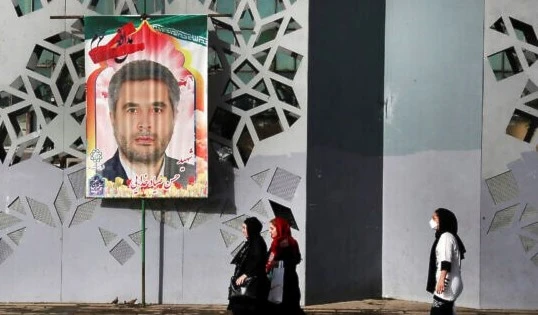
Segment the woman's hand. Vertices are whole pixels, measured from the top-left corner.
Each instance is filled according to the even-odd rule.
[[[440,279],[437,284],[436,287],[435,292],[438,294],[440,294],[444,292],[445,288],[444,280],[442,280]]]
[[[438,294],[440,294],[444,292],[445,290],[445,280],[447,275],[447,271],[446,270],[442,270],[436,286],[435,292]]]
[[[236,285],[240,286],[241,285],[244,283],[247,277],[247,276],[248,275],[244,274],[242,275],[236,279]]]

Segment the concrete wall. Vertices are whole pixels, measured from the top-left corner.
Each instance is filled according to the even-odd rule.
[[[308,133],[308,174],[307,191],[308,197],[307,234],[306,299],[309,304],[337,301],[353,300],[370,297],[378,297],[381,293],[382,158],[383,138],[382,110],[385,2],[376,0],[366,1],[346,0],[336,6],[330,1],[312,1],[310,21],[324,21],[310,24],[310,69]]]
[[[85,77],[76,73],[76,61],[72,57],[85,49],[80,39],[65,47],[65,39],[83,37],[81,22],[76,20],[50,20],[51,15],[101,15],[100,7],[91,7],[92,1],[41,1],[42,6],[31,12],[18,12],[10,0],[0,2],[0,37],[3,47],[0,51],[0,94],[3,103],[0,109],[0,139],[6,150],[0,153],[0,274],[3,284],[0,288],[0,302],[110,302],[118,295],[120,301],[141,297],[140,201],[84,199],[84,163],[66,167],[54,164],[54,159],[65,157],[84,158],[84,149],[74,144],[78,137],[85,140],[85,102],[75,92],[84,90]],[[271,14],[256,7],[256,1],[230,1],[228,7],[211,7],[212,1],[184,0],[166,1],[159,12],[146,11],[150,14],[225,13],[233,15],[217,19],[237,31],[236,43],[226,43],[215,31],[215,25],[209,20],[210,44],[220,63],[209,77],[209,126],[217,108],[230,111],[240,119],[230,139],[210,131],[210,199],[197,201],[149,201],[146,205],[146,303],[226,303],[228,282],[233,269],[229,262],[242,241],[241,224],[246,216],[257,216],[265,223],[281,211],[293,216],[298,229],[293,232],[304,252],[306,221],[306,134],[308,51],[308,0],[284,1],[284,7]],[[239,24],[245,10],[250,10],[255,34],[261,33],[264,27],[276,25],[278,31],[272,41],[254,47],[255,36],[245,41]],[[263,140],[258,137],[252,116],[272,108],[276,111],[281,131]],[[36,73],[32,52],[37,45],[58,56],[55,69],[49,77]],[[284,76],[270,67],[277,52],[300,57],[300,63],[293,76]],[[225,102],[244,94],[259,98],[266,103],[250,111],[244,111]],[[32,111],[36,113],[38,130],[26,136],[15,118]],[[244,129],[252,137],[253,149],[248,161],[241,158],[237,144]],[[245,60],[250,60],[258,75],[247,83],[241,80],[236,72]],[[144,8],[135,7],[136,1],[119,1],[112,14],[140,14]],[[277,94],[272,79],[292,88],[297,103],[289,104]],[[57,83],[67,75],[59,71],[65,64],[73,81],[65,99]],[[39,82],[51,89],[57,104],[34,94]],[[259,62],[254,56],[267,49],[267,61]],[[298,270],[303,291],[305,265],[301,264]],[[230,149],[234,157],[224,158],[222,146]],[[266,91],[254,88],[261,79],[265,81]],[[235,84],[235,89],[224,92],[231,78]],[[102,0],[98,2],[113,5],[117,2]],[[9,99],[15,100],[10,106],[4,104]]]
[[[479,306],[480,256],[480,194],[482,87],[482,63],[484,2],[463,0],[449,1],[411,0],[407,1],[387,0],[386,26],[384,136],[383,183],[383,296],[420,301],[431,301],[431,295],[425,291],[430,247],[434,239],[433,232],[429,227],[428,222],[433,211],[440,206],[452,209],[458,217],[460,235],[467,248],[467,254],[462,267],[464,290],[457,304],[475,307]]]
[[[481,205],[481,263],[480,296],[481,306],[489,308],[513,308],[538,309],[536,290],[538,283],[538,205],[536,172],[538,168],[538,132],[532,133],[538,123],[538,108],[531,103],[538,97],[535,86],[538,76],[533,57],[538,51],[538,42],[534,41],[538,19],[534,13],[538,8],[536,1],[517,0],[508,2],[486,0],[484,26],[485,32],[483,61],[484,67],[484,131],[482,140],[483,156],[481,179],[482,196]],[[505,50],[513,50],[512,62],[519,65],[502,76],[496,76],[494,70],[499,70],[499,64],[494,59]],[[516,132],[521,125],[515,113],[535,120],[520,133]],[[506,65],[510,64],[506,58]],[[529,134],[526,139],[524,133]]]

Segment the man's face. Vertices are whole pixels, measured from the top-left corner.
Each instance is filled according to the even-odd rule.
[[[131,162],[149,164],[160,160],[163,156],[173,133],[174,121],[173,105],[170,101],[167,85],[163,81],[151,80],[142,81],[125,81],[121,86],[117,103],[114,111],[110,115],[115,137],[121,154]]]

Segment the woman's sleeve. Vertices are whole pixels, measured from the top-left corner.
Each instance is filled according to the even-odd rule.
[[[441,265],[441,270],[445,270],[449,272],[451,271],[451,264],[453,253],[453,248],[455,248],[455,238],[449,233],[445,233],[440,236],[438,247],[437,245],[438,251],[438,256],[437,258]]]

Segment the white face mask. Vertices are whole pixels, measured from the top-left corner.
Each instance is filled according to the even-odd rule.
[[[438,224],[437,223],[437,222],[432,219],[430,219],[429,224],[432,230],[433,228],[434,230],[437,229]]]

